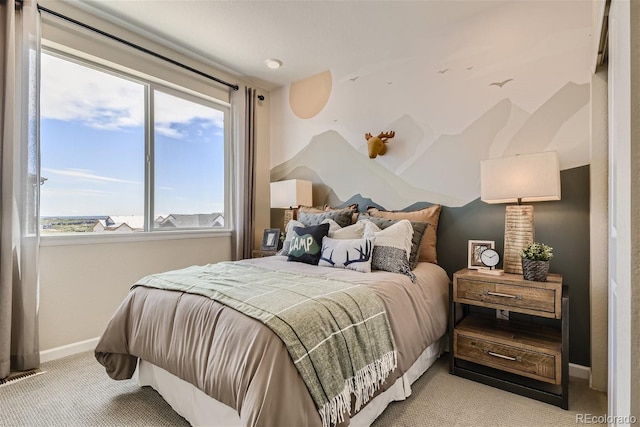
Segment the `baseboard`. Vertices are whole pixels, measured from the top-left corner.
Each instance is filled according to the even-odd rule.
[[[570,363],[569,364],[569,376],[572,377],[586,380],[590,379],[591,368],[586,366]]]
[[[79,353],[95,349],[100,337],[90,339],[67,345],[46,350],[40,352],[40,362],[42,363],[58,359]]]

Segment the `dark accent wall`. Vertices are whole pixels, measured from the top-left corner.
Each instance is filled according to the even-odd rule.
[[[562,274],[564,284],[568,286],[570,294],[570,362],[590,367],[590,308],[589,285],[590,256],[589,221],[589,165],[561,171],[562,200],[558,201],[534,203],[535,240],[554,247],[554,255],[550,265],[550,272]],[[506,204],[489,205],[477,199],[461,207],[443,207],[439,223],[437,248],[438,262],[452,278],[454,272],[467,266],[467,254],[468,240],[493,240],[496,244],[496,249],[502,256],[504,247],[504,221]],[[271,209],[271,223],[273,227],[283,227],[283,210]],[[358,203],[361,210],[374,203],[370,200],[358,195],[343,204]],[[421,201],[402,210],[409,211],[432,205]],[[334,200],[325,200],[330,204]],[[546,323],[543,318],[539,323]]]
[[[570,295],[570,362],[590,367],[590,307],[589,284],[590,257],[589,217],[589,165],[561,172],[562,199],[558,201],[534,203],[535,240],[554,247],[554,256],[550,264],[550,272],[562,274],[564,284],[568,286]],[[489,205],[477,199],[467,205],[457,208],[443,207],[439,224],[437,249],[439,264],[446,270],[450,277],[459,269],[467,266],[467,252],[468,240],[492,240],[496,242],[496,249],[502,256],[504,247],[504,226],[505,204]]]

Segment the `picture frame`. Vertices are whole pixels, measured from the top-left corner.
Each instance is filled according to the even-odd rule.
[[[259,249],[269,251],[277,251],[280,241],[280,236],[281,230],[278,228],[270,228],[264,230],[261,245]]]
[[[477,270],[484,269],[489,269],[489,267],[484,265],[485,264],[481,261],[480,254],[486,249],[495,249],[495,241],[481,240],[468,240],[468,269],[473,269]]]

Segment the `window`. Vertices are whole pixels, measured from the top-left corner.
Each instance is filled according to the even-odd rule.
[[[229,107],[205,98],[120,73],[99,65],[52,53],[43,52],[41,64],[41,229],[43,235],[55,233],[100,233],[225,228],[227,207],[226,179]]]

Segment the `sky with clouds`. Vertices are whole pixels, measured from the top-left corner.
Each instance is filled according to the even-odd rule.
[[[145,156],[144,119],[145,115],[144,86],[136,82],[44,53],[42,57],[41,98],[41,174],[46,180],[41,189],[41,216],[144,215]],[[224,114],[219,110],[155,90],[155,198],[154,215],[223,212],[224,201]]]

